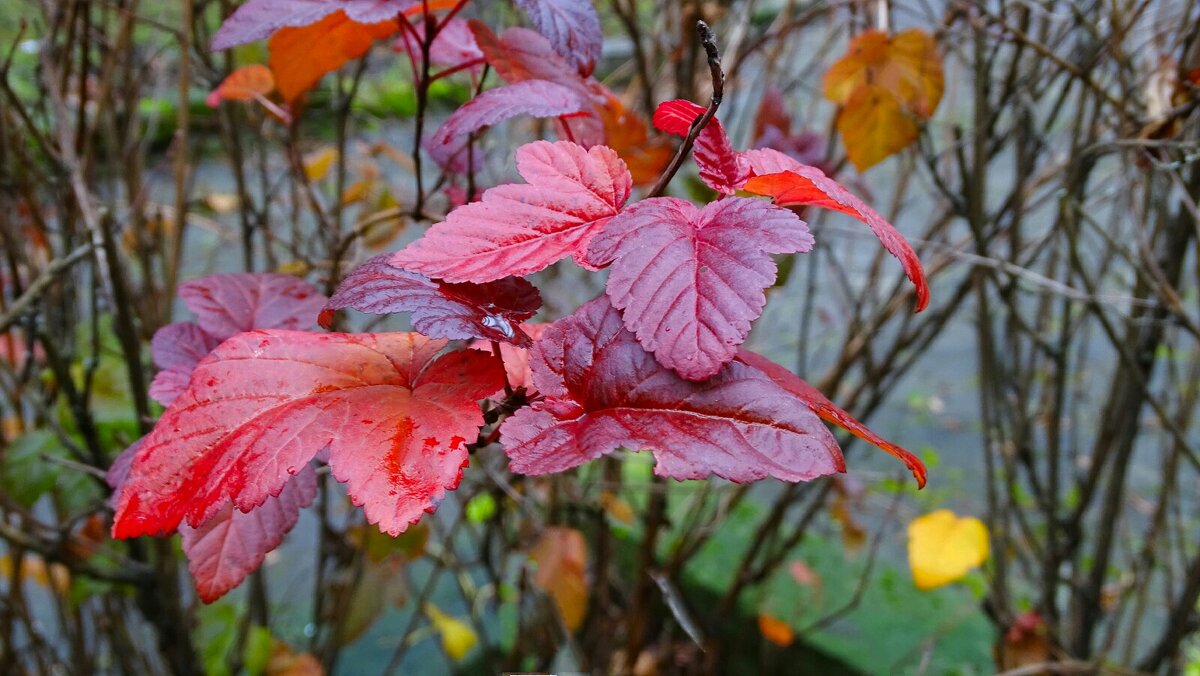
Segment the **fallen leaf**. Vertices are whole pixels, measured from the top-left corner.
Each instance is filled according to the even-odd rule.
[[[978,519],[970,517],[959,517],[950,510],[939,510],[914,519],[908,526],[908,549],[909,561],[915,584],[920,590],[930,590],[961,579],[971,570],[983,564],[989,556],[989,542],[986,526]]]

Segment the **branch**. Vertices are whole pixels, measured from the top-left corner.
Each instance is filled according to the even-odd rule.
[[[697,20],[696,29],[707,56],[712,83],[713,93],[709,104],[703,115],[696,119],[691,126],[687,135],[661,176],[648,194],[648,198],[661,196],[681,166],[684,159],[691,151],[697,137],[714,117],[722,101],[725,75],[722,69],[714,34],[705,21]]]
[[[19,298],[11,304],[7,312],[0,316],[0,333],[7,331],[20,317],[23,313],[38,301],[57,279],[59,275],[90,254],[93,247],[93,243],[89,242],[77,247],[65,256],[51,261]]]

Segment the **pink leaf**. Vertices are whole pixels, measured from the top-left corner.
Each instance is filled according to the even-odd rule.
[[[536,29],[549,40],[558,54],[570,60],[582,76],[590,76],[600,56],[603,38],[598,15],[590,0],[515,0],[516,4],[525,10]]]
[[[278,496],[270,497],[261,505],[245,513],[237,509],[229,501],[211,518],[197,528],[181,524],[180,533],[184,552],[200,598],[210,604],[241,583],[246,576],[260,567],[268,553],[276,548],[298,521],[300,510],[311,504],[317,493],[317,478],[309,465],[288,481]]]
[[[190,281],[179,287],[178,294],[188,308],[196,315],[199,326],[211,335],[221,340],[245,331],[270,328],[289,329],[309,329],[315,326],[317,316],[327,299],[311,285],[300,279],[288,275],[264,273],[213,274]]]
[[[564,471],[621,448],[654,452],[657,474],[682,480],[703,478],[712,474],[737,482],[750,482],[770,476],[789,481],[799,481],[844,471],[844,462],[832,434],[800,400],[757,368],[733,361],[705,383],[686,381],[658,364],[623,326],[621,316],[602,296],[547,329],[531,352],[532,380],[545,398],[507,418],[501,429],[501,439],[514,472],[541,474]]]
[[[801,164],[783,153],[769,149],[757,149],[744,153],[751,166],[755,176],[745,183],[744,188],[748,192],[769,196],[780,206],[815,206],[845,213],[868,225],[889,252],[901,262],[906,274],[917,289],[917,311],[923,310],[929,303],[929,289],[919,258],[898,230],[877,212],[817,168]]]
[[[402,268],[449,281],[488,282],[508,276],[524,276],[544,268],[571,254],[581,263],[588,241],[621,209],[631,193],[632,177],[614,150],[600,145],[587,150],[574,143],[540,141],[520,147],[516,153],[517,170],[528,183],[502,185],[486,190],[481,200],[452,210],[444,222],[433,225],[422,238],[395,254],[390,263]]]
[[[149,395],[163,405],[167,406],[186,389],[193,369],[197,363],[221,342],[192,322],[176,322],[157,330],[151,342],[151,351],[155,365],[160,369],[149,386]]]
[[[621,309],[625,325],[648,351],[653,352],[659,363],[690,380],[705,380],[732,359],[765,305],[764,289],[775,281],[777,269],[769,253],[809,252],[814,242],[805,223],[791,212],[758,199],[726,198],[699,209],[691,203],[677,198],[651,198],[630,206],[608,224],[604,231],[591,241],[588,260],[594,265],[612,264],[606,290],[613,304]]]
[[[244,512],[280,493],[287,481],[327,446],[334,477],[349,484],[349,495],[384,532],[399,533],[457,484],[467,459],[466,444],[474,441],[483,420],[476,401],[501,387],[502,369],[491,356],[471,350],[436,356],[445,343],[414,334],[336,334],[273,330],[242,333],[224,342],[195,368],[188,390],[169,407],[134,457],[131,476],[121,493],[113,529],[114,538],[171,532],[184,520],[194,527],[205,523],[230,499]]]
[[[697,136],[693,149],[693,157],[699,170],[699,175],[706,185],[719,192],[728,195],[734,194],[750,175],[750,169],[746,160],[733,148],[721,122],[714,117]],[[653,123],[659,130],[682,137],[686,137],[693,122],[705,112],[705,108],[686,100],[679,99],[660,103],[654,114]]]
[[[519,323],[532,317],[541,305],[541,296],[533,285],[520,278],[507,278],[483,284],[437,282],[393,266],[388,261],[390,254],[383,254],[366,261],[347,276],[322,312],[322,324],[337,309],[348,307],[374,314],[411,312],[414,329],[429,337],[453,339],[480,339],[505,342],[524,347],[531,345],[530,337],[521,330]]]
[[[520,115],[528,115],[541,118],[561,116],[579,112],[588,108],[588,104],[574,90],[552,82],[541,80],[528,80],[486,91],[463,105],[452,114],[427,142],[426,148],[435,154],[457,148],[470,133]]]
[[[470,69],[477,70],[482,68],[484,54],[479,48],[466,20],[455,18],[440,27],[430,48],[430,63],[448,69],[465,67],[473,63],[478,63]],[[423,22],[412,23],[413,31],[402,30],[394,45],[395,51],[407,53],[413,58],[419,60],[420,56],[419,40],[423,39],[425,26]]]
[[[901,447],[879,436],[827,398],[817,389],[782,366],[748,350],[739,350],[736,360],[747,365],[758,369],[782,387],[795,395],[821,418],[842,428],[854,435],[901,460],[913,474],[922,489],[926,484],[926,469],[921,461]]]
[[[247,0],[222,24],[213,39],[210,48],[215,51],[267,38],[281,28],[307,26],[315,23],[338,10],[343,10],[350,19],[359,23],[375,23],[395,18],[399,13],[412,4],[412,0]]]

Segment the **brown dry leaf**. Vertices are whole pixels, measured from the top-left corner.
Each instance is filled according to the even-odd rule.
[[[795,639],[794,632],[790,625],[784,621],[764,613],[760,613],[758,617],[759,628],[761,633],[765,639],[774,644],[781,647],[786,647],[792,643]]]
[[[576,529],[561,527],[550,527],[544,531],[530,553],[530,558],[538,564],[533,583],[552,597],[559,610],[567,627],[573,632],[581,626],[587,609],[588,593],[586,578],[587,552],[586,542],[582,533]]]
[[[1014,670],[1030,665],[1046,663],[1052,659],[1053,655],[1052,647],[1048,639],[1047,628],[1043,619],[1037,612],[1027,611],[1016,617],[1004,636],[995,646],[995,660],[1000,670],[1005,671]]]
[[[896,98],[881,87],[873,85],[864,85],[856,90],[837,115],[836,126],[841,136],[850,160],[858,171],[862,172],[912,144],[918,137],[919,129],[913,116],[901,108]]]
[[[284,100],[290,103],[315,86],[325,74],[339,68],[349,61],[363,56],[375,41],[392,35],[399,30],[399,22],[392,20],[370,24],[357,23],[349,19],[343,11],[339,10],[313,24],[301,27],[286,27],[277,31],[268,42],[270,68],[274,76],[277,88]]]
[[[65,594],[70,588],[70,573],[66,567],[61,564],[47,564],[41,557],[31,556],[26,556],[21,559],[21,573],[23,579],[52,590],[61,595]],[[8,555],[0,557],[0,579],[11,579],[14,574],[14,567],[12,557]]]

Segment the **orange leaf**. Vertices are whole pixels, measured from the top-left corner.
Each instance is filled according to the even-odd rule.
[[[573,632],[581,626],[587,609],[588,593],[586,579],[587,551],[586,542],[581,532],[575,529],[560,527],[550,527],[545,530],[530,553],[530,558],[538,564],[533,581],[535,585],[549,594],[558,608],[567,627]]]
[[[222,100],[229,100],[248,101],[268,94],[275,89],[275,81],[271,71],[267,66],[260,64],[251,64],[237,69],[230,73],[206,99],[206,103],[211,107],[216,107]]]
[[[923,119],[928,119],[936,108],[943,94],[944,81],[941,60],[932,37],[920,30],[913,28],[891,37],[878,30],[867,31],[852,40],[846,55],[833,64],[823,79],[826,99],[845,105],[859,88],[865,85],[876,85],[894,95],[904,109]]]
[[[860,173],[915,142],[920,131],[912,115],[902,109],[896,97],[880,86],[867,84],[857,88],[837,115],[836,126],[841,136],[849,158]]]
[[[272,652],[264,672],[266,676],[324,676],[324,671],[319,661],[311,653],[293,653],[288,645],[281,641],[275,640],[273,645]]]
[[[788,623],[764,613],[760,613],[758,617],[759,629],[764,638],[776,645],[782,647],[786,647],[794,641],[794,632]]]
[[[614,149],[626,164],[631,174],[634,185],[642,185],[654,182],[668,163],[673,153],[670,142],[664,138],[649,139],[647,125],[641,117],[625,108],[621,100],[604,89],[607,94],[605,103],[596,107],[605,130],[606,144]]]
[[[376,40],[390,36],[399,29],[398,21],[391,20],[370,24],[357,23],[349,19],[343,11],[339,10],[316,23],[301,27],[286,27],[279,30],[271,37],[268,46],[270,52],[269,63],[280,93],[286,101],[291,102],[312,88],[327,73],[337,69],[350,60],[362,57]]]
[[[418,2],[404,10],[404,16],[411,18],[422,14],[427,11],[430,13],[446,10],[450,10],[459,4],[459,0],[427,0],[427,2]]]

